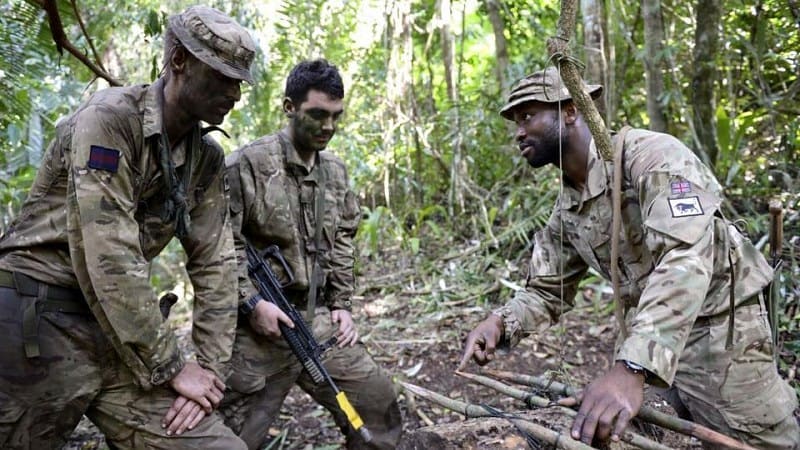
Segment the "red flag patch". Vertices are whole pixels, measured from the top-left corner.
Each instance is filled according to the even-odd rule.
[[[90,154],[87,166],[90,168],[116,173],[118,169],[119,161],[121,154],[119,150],[93,145],[90,148]]]

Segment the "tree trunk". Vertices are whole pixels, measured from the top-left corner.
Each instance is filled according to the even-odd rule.
[[[439,0],[437,4],[445,78],[449,103],[456,115],[452,132],[453,140],[452,146],[453,154],[450,171],[450,178],[451,182],[449,192],[448,213],[452,215],[459,211],[458,207],[463,210],[464,198],[462,186],[463,181],[462,154],[462,143],[460,125],[459,93],[456,80],[455,47],[454,39],[450,30],[450,24],[452,16],[450,0]]]
[[[509,64],[509,57],[507,48],[507,44],[504,33],[505,26],[500,11],[500,7],[499,0],[484,0],[494,35],[496,63],[495,70],[499,88],[497,92],[501,92],[503,98],[507,95],[509,87],[507,85],[506,76]]]
[[[586,67],[584,77],[589,84],[601,84],[605,87],[609,85],[608,75],[608,67],[605,52],[605,40],[604,36],[605,22],[603,12],[603,3],[599,0],[581,0],[580,4],[583,21],[583,35]],[[605,117],[606,123],[610,123],[607,111],[608,98],[611,94],[611,89],[604,89],[604,95],[595,101],[599,112]]]
[[[722,12],[720,0],[699,0],[697,3],[695,41],[693,58],[692,93],[693,119],[702,152],[708,157],[707,163],[713,166],[716,162],[719,152],[716,124],[716,102],[714,90],[714,86],[718,77],[718,72],[716,64]]]
[[[402,118],[408,116],[406,110],[410,109],[407,98],[410,91],[411,81],[411,67],[413,52],[410,21],[411,7],[410,0],[393,1],[393,6],[388,13],[387,35],[390,48],[386,83],[387,89],[386,96],[387,102],[383,117],[383,156],[383,188],[385,205],[391,209],[393,196],[399,195],[398,189],[394,189],[396,158],[394,150],[404,138]]]
[[[643,9],[645,46],[646,50],[644,58],[647,83],[647,109],[650,122],[650,130],[661,132],[667,132],[667,117],[663,100],[665,88],[663,75],[664,69],[662,62],[664,53],[663,43],[664,39],[663,20],[661,12],[661,0],[642,0]]]

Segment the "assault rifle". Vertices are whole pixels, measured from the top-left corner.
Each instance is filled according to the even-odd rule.
[[[321,362],[321,355],[330,345],[335,344],[335,337],[325,345],[319,345],[298,311],[287,299],[283,291],[284,286],[294,282],[293,274],[277,245],[270,245],[264,250],[263,255],[280,263],[288,280],[285,284],[281,283],[272,268],[250,243],[245,243],[248,263],[248,274],[262,298],[274,304],[290,318],[294,324],[294,328],[290,328],[282,322],[278,322],[281,333],[296,357],[316,384],[327,383],[334,391],[339,408],[344,412],[350,424],[367,443],[372,440],[370,433],[363,423],[361,418],[347,398],[345,393],[339,389]]]

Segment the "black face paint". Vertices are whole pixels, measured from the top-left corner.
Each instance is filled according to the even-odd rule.
[[[242,81],[225,76],[199,60],[193,59],[187,62],[187,69],[184,73],[184,81],[179,92],[180,101],[183,108],[198,119],[213,125],[218,125],[241,97],[240,85]]]

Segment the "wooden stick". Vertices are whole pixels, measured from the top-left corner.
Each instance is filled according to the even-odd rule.
[[[699,424],[663,413],[647,406],[642,406],[637,417],[645,421],[682,434],[694,437],[702,441],[718,446],[735,450],[757,450],[750,446]],[[485,373],[499,379],[529,386],[533,386],[545,389],[554,394],[574,397],[578,391],[561,383],[538,377],[504,371],[483,369]]]
[[[524,401],[527,406],[535,408],[553,408],[568,416],[573,417],[578,413],[570,408],[558,405],[545,398],[537,396],[529,392],[524,391],[505,384],[487,377],[474,374],[457,371],[455,373],[460,376],[488,387],[516,399]],[[620,439],[645,450],[670,450],[670,448],[629,430],[625,432]]]
[[[410,383],[400,381],[399,384],[405,389],[417,396],[443,407],[471,418],[482,417],[495,417],[492,413],[488,411],[480,405],[470,404],[449,398],[440,394]],[[558,449],[569,450],[593,450],[593,447],[586,445],[579,441],[574,440],[567,434],[563,434],[526,420],[506,417],[506,420],[508,420],[521,430],[548,444],[553,446]]]

